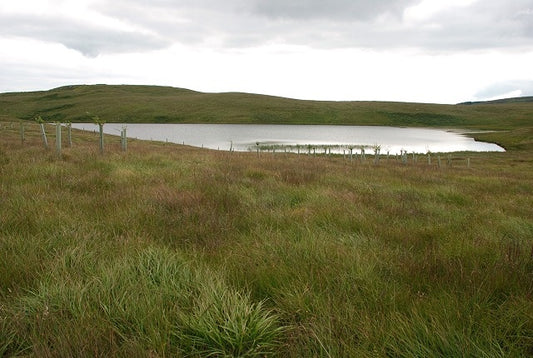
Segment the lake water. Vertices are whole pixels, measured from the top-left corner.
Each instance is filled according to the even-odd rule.
[[[402,151],[421,153],[434,152],[478,151],[489,151],[504,152],[503,148],[495,144],[490,143],[478,142],[468,136],[455,132],[437,129],[413,128],[404,128],[377,126],[298,125],[214,124],[146,124],[108,123],[103,126],[106,134],[119,135],[123,127],[127,127],[127,137],[148,140],[164,141],[214,149],[244,151],[255,150],[257,143],[261,146],[291,146],[294,151],[296,145],[307,146],[334,146],[332,152],[341,152],[350,146],[364,146],[370,148],[379,145],[382,153],[398,154]],[[97,131],[97,126],[92,123],[73,123],[71,127],[91,131]]]

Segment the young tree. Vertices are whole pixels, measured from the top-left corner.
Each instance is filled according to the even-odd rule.
[[[35,117],[35,120],[40,126],[42,137],[43,143],[46,149],[48,149],[48,143],[45,129],[44,124],[45,122],[40,115],[39,115]]]
[[[103,127],[105,123],[105,121],[100,119],[97,115],[93,116],[92,117],[93,122],[99,126],[99,131],[100,139],[99,144],[100,142],[99,148],[100,146],[100,151],[103,155],[104,151],[104,142]]]

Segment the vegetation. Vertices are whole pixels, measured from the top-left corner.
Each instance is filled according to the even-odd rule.
[[[25,141],[21,143],[18,123],[9,114],[0,125],[0,356],[189,356],[372,357],[376,356],[419,357],[471,356],[475,357],[532,356],[533,352],[533,160],[531,117],[519,123],[529,109],[515,102],[516,111],[506,116],[498,103],[489,119],[502,116],[501,121],[484,126],[507,130],[476,135],[506,145],[507,153],[469,153],[471,168],[458,162],[438,168],[435,161],[404,164],[383,158],[379,163],[344,160],[342,156],[308,156],[218,152],[171,144],[129,140],[127,154],[121,150],[119,137],[106,137],[106,154],[98,153],[99,134],[72,131],[72,147],[64,147],[61,159],[41,144],[40,125],[32,121],[25,122]],[[77,87],[42,93],[1,95],[2,103],[49,103],[82,91],[101,91],[103,87]],[[470,113],[468,127],[482,126],[486,105],[470,105],[468,110],[453,106],[424,108],[429,113]],[[37,107],[7,106],[1,108],[33,117]],[[387,105],[361,104],[361,116],[372,108],[388,111]],[[390,104],[392,113],[406,112],[411,105]],[[104,101],[101,108],[86,108],[108,120]],[[183,91],[183,99],[204,95]],[[277,103],[316,105],[281,99]],[[226,112],[229,119],[238,111],[230,106]],[[128,106],[118,100],[119,111]],[[264,97],[248,97],[251,102]]]
[[[50,91],[0,94],[0,115],[7,115],[12,118],[31,119],[38,115],[49,121],[57,121],[88,122],[86,112],[97,114],[108,122],[214,123],[352,124],[367,125],[424,126],[451,127],[499,130],[513,128],[530,122],[533,115],[533,103],[532,98],[494,102],[452,105],[409,103],[375,102],[340,102],[306,101],[268,96],[239,93],[203,93],[182,89],[168,87],[142,86],[82,85],[56,88]]]

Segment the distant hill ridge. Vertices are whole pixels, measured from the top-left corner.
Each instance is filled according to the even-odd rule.
[[[85,122],[90,121],[90,115],[96,115],[108,122],[153,123],[247,123],[270,124],[313,124],[414,126],[456,128],[509,129],[532,122],[533,112],[533,97],[524,97],[485,102],[467,102],[457,105],[364,101],[312,101],[246,93],[204,93],[182,88],[136,85],[70,85],[46,91],[0,93],[0,116],[16,119],[32,120],[37,115],[48,121],[60,121]]]
[[[523,97],[516,97],[499,99],[495,100],[483,101],[471,101],[459,103],[459,105],[465,105],[486,104],[493,104],[514,103],[518,103],[533,102],[533,96],[525,96]]]

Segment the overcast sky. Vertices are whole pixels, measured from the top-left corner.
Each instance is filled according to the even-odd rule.
[[[148,84],[180,87],[209,92],[239,91],[318,100],[381,100],[450,103],[515,96],[533,95],[533,0],[173,0],[0,0],[0,92],[42,90],[70,84]]]

